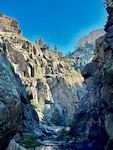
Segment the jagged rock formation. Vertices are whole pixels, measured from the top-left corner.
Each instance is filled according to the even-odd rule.
[[[11,32],[21,34],[21,30],[19,29],[18,28],[18,22],[16,20],[9,17],[5,16],[2,14],[0,14],[0,32]]]
[[[17,32],[18,34],[17,22],[14,20],[2,15],[0,15],[1,19],[0,21],[1,25],[0,30],[3,32],[0,32],[0,64],[1,62],[0,69],[0,149],[4,150],[7,146],[9,142],[16,132],[21,132],[21,134],[25,132],[33,132],[34,130],[38,125],[38,118],[37,114],[34,109],[30,104],[30,99],[27,94],[25,88],[22,83],[18,75],[16,74],[15,73],[13,67],[7,58],[8,56],[6,44],[4,41],[5,39],[7,42],[7,38],[8,34],[12,35],[14,36]],[[4,36],[4,32],[7,36],[3,37]],[[16,25],[13,24],[17,23],[16,24]],[[19,130],[16,129],[18,128]],[[5,25],[5,29],[4,27]],[[7,31],[6,29],[7,27]]]
[[[84,36],[84,37],[80,39],[77,45],[77,49],[75,49],[75,50],[71,55],[71,56],[75,61],[75,66],[74,64],[76,71],[79,68],[81,71],[85,65],[91,62],[94,56],[95,43],[96,39],[97,39],[102,36],[105,35],[105,32],[103,28],[100,29],[95,30],[91,32],[90,32],[88,36]]]
[[[81,72],[82,70],[86,64],[90,63],[92,60],[94,56],[94,52],[95,44],[90,44],[86,43],[84,47],[79,47],[73,52],[71,57],[73,58],[75,62],[74,65],[75,69],[78,70],[80,69]]]
[[[29,99],[29,97],[28,97],[24,87],[21,82],[20,78],[14,72],[14,70],[12,66],[8,61],[6,57],[4,51],[2,43],[0,46],[1,51],[0,54],[0,64],[1,62],[0,69],[0,149],[4,150],[7,146],[7,145],[11,138],[13,138],[14,134],[17,132],[18,132],[17,128],[19,127],[19,132],[23,133],[26,132],[33,132],[38,125],[38,118],[37,114],[33,108],[30,104]]]
[[[17,77],[14,73],[14,71],[11,65],[3,54],[3,53],[0,52],[0,87],[0,149],[4,150],[7,146],[8,143],[12,137],[13,137],[17,130],[17,128],[19,125],[21,121],[22,112],[21,99],[21,95],[19,91],[17,90],[19,90],[17,81]]]
[[[82,73],[84,77],[88,92],[86,90],[84,86],[82,76],[73,69],[74,64],[71,60],[61,56],[60,53],[44,49],[42,52],[38,46],[24,38],[20,35],[18,28],[17,22],[12,25],[13,20],[0,14],[1,19],[0,36],[0,60],[1,64],[0,83],[1,84],[0,89],[1,90],[0,107],[1,112],[0,119],[0,149],[4,150],[13,136],[16,131],[17,127],[21,120],[21,124],[19,127],[19,131],[21,135],[25,132],[34,132],[42,138],[43,133],[51,135],[50,128],[46,129],[44,125],[42,128],[42,135],[38,131],[38,124],[40,118],[40,122],[45,123],[49,125],[63,125],[75,117],[79,120],[77,125],[77,129],[75,135],[76,145],[75,143],[76,149],[83,150],[101,150],[105,148],[105,150],[109,150],[113,149],[112,143],[113,135],[112,127],[113,125],[113,104],[112,100],[113,94],[113,90],[112,86],[113,82],[113,61],[113,57],[112,53],[113,49],[112,39],[113,35],[112,31],[113,29],[113,5],[111,5],[106,7],[109,14],[108,21],[105,27],[106,35],[98,39],[96,43],[96,47],[94,52],[95,56],[91,62],[83,69]],[[13,141],[9,147],[13,144],[13,149],[16,145],[16,149],[21,148]],[[33,105],[36,111],[35,112],[31,104]],[[12,70],[11,63],[14,68]],[[19,75],[15,75],[16,72]],[[37,117],[36,110],[38,114]],[[10,62],[9,64],[8,59]]]
[[[44,49],[43,52],[39,47],[39,46],[33,43],[32,43],[18,34],[12,34],[12,32],[0,32],[0,43],[2,51],[6,54],[9,61],[10,61],[13,66],[15,71],[19,76],[21,78],[22,82],[25,86],[29,96],[30,102],[35,108],[39,116],[40,120],[48,121],[49,124],[52,123],[58,124],[57,119],[61,123],[60,119],[65,121],[61,121],[64,123],[69,120],[74,118],[73,117],[75,112],[78,107],[80,99],[86,93],[85,89],[82,84],[83,79],[81,75],[75,71],[73,67],[73,63],[70,59],[64,58],[62,57],[60,53],[59,53]],[[56,121],[54,115],[57,114]],[[28,118],[27,113],[29,113],[24,112]]]
[[[85,83],[87,84],[88,94],[87,98],[88,102],[87,105],[83,105],[82,108],[86,108],[86,110],[82,109],[81,110],[81,114],[79,111],[78,116],[78,118],[80,121],[81,128],[78,129],[82,139],[80,143],[82,145],[81,149],[93,150],[91,149],[100,150],[104,149],[107,150],[112,150],[113,148],[113,143],[112,141],[113,137],[113,133],[112,129],[113,125],[113,43],[112,45],[113,37],[113,4],[106,8],[108,13],[109,14],[107,23],[105,27],[105,31],[107,32],[104,36],[99,38],[96,42],[96,47],[94,53],[95,53],[95,57],[93,59],[91,63],[90,63],[84,68],[82,73],[85,78]]]
[[[85,36],[78,41],[77,46],[80,47],[85,47],[85,45],[86,43],[90,44],[94,44],[95,46],[95,43],[96,39],[97,39],[101,36],[105,35],[105,32],[103,28],[99,29],[93,31],[88,34],[90,35]]]
[[[111,0],[106,0],[104,3],[104,5],[106,8],[112,5],[113,1]]]

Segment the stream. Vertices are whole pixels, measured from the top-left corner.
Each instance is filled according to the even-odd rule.
[[[71,139],[69,144],[71,145],[67,145],[68,144],[64,141],[55,141],[54,137],[55,139],[54,135],[52,139],[52,137],[49,139],[47,139],[43,141],[41,141],[42,145],[42,146],[35,148],[35,150],[75,150],[71,147],[74,147],[72,145],[74,145],[70,142],[73,142]],[[55,136],[57,134],[58,135],[64,127],[62,126],[56,126],[58,127],[54,126],[50,127],[51,126],[44,125],[40,125],[41,127],[41,131],[45,131],[45,133],[49,133],[47,134],[51,133],[52,130],[52,134],[53,132]],[[68,127],[67,128],[68,130]]]
[[[35,149],[36,150],[75,150],[73,149],[67,149],[66,147],[62,146],[42,146]]]
[[[50,141],[51,145],[49,145],[49,141],[46,141],[47,143],[46,144],[48,144],[48,145],[42,145],[42,146],[35,148],[35,150],[75,150],[75,148],[73,148],[74,145],[67,145],[62,143],[62,146],[61,143],[56,142],[56,144],[55,143],[52,143],[52,141]],[[55,141],[54,142],[55,142]]]
[[[35,149],[38,150],[64,150],[62,149],[58,146],[42,146],[38,148]]]

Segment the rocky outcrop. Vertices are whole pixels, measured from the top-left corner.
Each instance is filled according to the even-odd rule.
[[[21,30],[19,29],[18,28],[18,23],[15,19],[5,16],[2,14],[0,14],[0,32],[11,32],[19,34],[21,34]]]
[[[38,126],[38,118],[37,114],[31,105],[30,106],[29,98],[21,81],[18,75],[15,74],[12,66],[8,61],[4,53],[4,51],[0,52],[0,64],[1,62],[0,69],[1,70],[0,77],[0,119],[0,149],[4,150],[12,137],[14,136],[16,132],[19,132],[21,134],[25,132],[34,132]]]
[[[13,57],[9,58],[9,54],[7,50],[8,44],[8,37],[9,35],[13,35],[14,38],[16,36],[10,32],[2,32],[4,31],[0,32],[0,64],[1,62],[0,68],[1,72],[0,73],[0,117],[0,149],[4,150],[7,146],[12,137],[16,134],[15,133],[19,132],[21,136],[25,132],[29,133],[33,132],[38,128],[38,124],[39,120],[37,114],[34,109],[32,105],[31,107],[30,101],[30,98],[27,93],[24,86],[21,81],[18,75],[16,74],[15,73],[14,69],[10,62],[8,60],[13,59],[15,55],[10,55]],[[12,50],[10,46],[10,52],[14,52],[13,49]],[[19,35],[15,33],[17,37],[21,36]],[[22,60],[21,59],[20,56],[18,59]],[[5,20],[5,18],[3,15],[2,18],[3,16]],[[7,18],[6,21],[7,23]]]
[[[12,139],[9,144],[6,150],[27,150],[25,148],[16,143],[14,139]]]
[[[21,123],[18,129],[18,133],[22,135],[33,132],[43,140],[43,135],[52,136],[54,131],[54,127],[52,132],[50,126],[55,125],[64,125],[75,118],[77,119],[76,131],[74,130],[75,133],[76,149],[83,150],[87,149],[88,150],[102,150],[105,146],[107,150],[112,149],[112,144],[113,134],[112,129],[113,121],[113,105],[112,101],[113,93],[112,87],[113,67],[112,59],[113,60],[112,52],[113,48],[112,41],[112,30],[113,16],[112,5],[106,8],[109,14],[108,21],[105,27],[106,35],[98,39],[96,43],[96,47],[94,52],[95,56],[92,61],[83,69],[82,73],[85,79],[85,83],[87,86],[87,91],[83,82],[84,81],[80,73],[76,72],[73,67],[74,67],[74,62],[70,59],[63,57],[60,53],[51,51],[46,49],[45,48],[42,52],[38,45],[32,43],[20,35],[18,30],[17,23],[11,29],[10,26],[11,20],[7,21],[8,17],[1,15],[1,23],[8,26],[7,30],[1,26],[0,39],[0,55],[1,69],[0,78],[1,90],[0,107],[1,111],[0,124],[0,149],[4,150],[13,136],[17,129],[17,126]],[[13,149],[20,149],[19,145],[12,141],[8,148],[10,149],[11,145],[13,145]],[[6,24],[2,18],[6,18]],[[48,128],[44,125],[46,124],[49,126]],[[12,65],[15,69],[13,71]],[[40,127],[38,124],[40,120]],[[41,130],[39,132],[38,126]],[[11,34],[14,32],[16,34]]]
[[[78,108],[79,102],[82,96],[80,96],[79,92],[84,95],[84,92],[82,93],[81,90],[83,87],[82,83],[83,79],[81,75],[75,71],[73,67],[73,63],[70,59],[63,57],[60,53],[45,49],[42,51],[39,47],[39,46],[31,42],[24,38],[20,35],[15,33],[15,34],[4,32],[0,32],[0,50],[4,52],[8,59],[14,67],[15,73],[17,73],[21,79],[23,84],[24,84],[30,100],[30,102],[35,108],[39,116],[40,121],[45,120],[51,121],[54,117],[53,117],[57,110],[58,114],[56,114],[62,118],[64,118],[64,113],[68,121],[69,119],[73,118],[75,112]],[[25,110],[24,113],[28,116]],[[68,103],[68,105],[65,104]],[[29,102],[24,102],[27,103]]]
[[[22,116],[22,110],[21,99],[21,95],[19,91],[17,79],[17,77],[14,73],[14,71],[11,65],[3,54],[3,53],[0,52],[0,87],[0,149],[4,150],[7,146],[7,145],[10,140],[14,135],[17,131],[17,127],[20,125]]]
[[[47,49],[41,50],[39,46],[29,41],[16,32],[16,30],[13,34],[13,29],[7,31],[2,29],[0,33],[0,53],[6,57],[14,68],[14,72],[16,73],[16,79],[12,79],[12,82],[16,81],[17,84],[16,87],[19,94],[19,98],[21,102],[22,110],[22,119],[21,124],[18,129],[18,133],[15,137],[16,141],[19,141],[18,135],[24,135],[27,133],[35,133],[41,139],[46,139],[42,135],[46,135],[50,136],[54,134],[54,127],[51,132],[51,128],[55,125],[63,125],[67,124],[71,120],[73,120],[75,113],[78,109],[80,101],[87,92],[84,86],[83,81],[81,74],[75,71],[73,65],[74,65],[72,60],[67,58],[63,57],[61,53],[52,51]],[[18,118],[18,116],[15,111],[16,118]],[[1,18],[1,22],[5,23]],[[39,120],[41,125],[39,127]],[[48,129],[45,124],[49,126]],[[8,141],[9,143],[9,139],[7,136]],[[6,21],[7,23],[7,16]],[[3,17],[5,16],[0,16]]]
[[[113,26],[112,28],[113,20],[113,5],[111,5],[106,8],[108,13],[109,14],[107,23],[105,27],[105,31],[107,32],[104,36],[99,38],[96,42],[96,47],[94,53],[95,53],[95,57],[93,59],[91,63],[90,63],[84,68],[82,73],[85,78],[85,82],[87,85],[88,93],[87,97],[88,103],[86,110],[82,109],[81,108],[81,112],[79,112],[77,117],[80,121],[81,129],[79,126],[79,132],[81,139],[85,139],[80,141],[83,141],[79,143],[81,144],[82,142],[82,148],[80,149],[84,149],[86,147],[87,150],[93,149],[98,150],[103,150],[101,149],[109,150],[113,149],[113,145],[112,141],[113,137],[112,127],[113,123],[113,85],[113,55],[113,44],[112,46],[113,40]],[[82,108],[86,108],[86,105],[83,105]]]
[[[82,70],[85,65],[91,62],[94,56],[95,43],[96,39],[97,39],[102,36],[106,34],[105,33],[104,29],[100,28],[102,29],[99,29],[95,30],[90,33],[89,34],[89,35],[84,37],[80,39],[77,45],[77,49],[75,49],[75,50],[71,55],[71,59],[72,57],[75,61],[75,64],[74,65],[76,70],[78,69]]]
[[[80,47],[85,47],[86,42],[88,44],[94,44],[95,46],[95,41],[100,37],[106,34],[105,33],[105,32],[103,28],[99,29],[93,31],[88,34],[90,35],[85,36],[78,41],[77,46]]]
[[[75,69],[78,70],[82,71],[82,70],[86,64],[90,63],[92,60],[94,56],[94,52],[95,44],[90,44],[86,43],[84,47],[79,47],[73,52],[71,57],[73,58],[75,62],[74,65]]]
[[[64,118],[61,119],[63,119],[69,121],[67,120],[72,120],[73,118],[73,116],[75,112],[79,107],[80,100],[82,99],[82,98],[86,93],[85,87],[82,85],[81,80],[79,76],[80,75],[73,72],[71,70],[69,75],[68,73],[64,74],[64,77],[63,77],[60,75],[59,75],[51,80],[50,79],[48,80],[47,81],[50,87],[52,93],[55,93],[51,95],[53,95],[54,103],[55,108],[60,108],[60,112]],[[71,78],[70,76],[71,74]]]

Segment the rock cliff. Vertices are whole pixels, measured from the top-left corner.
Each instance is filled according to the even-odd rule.
[[[86,42],[87,43],[90,44],[94,44],[95,46],[95,41],[101,36],[105,35],[105,32],[103,28],[99,29],[93,31],[88,34],[90,35],[87,35],[80,39],[77,44],[77,47],[85,47]]]
[[[109,150],[113,149],[113,141],[112,143],[113,135],[112,129],[113,123],[113,72],[113,43],[113,24],[113,4],[110,5],[106,7],[108,14],[109,14],[107,23],[105,27],[105,31],[108,32],[104,35],[106,36],[101,37],[97,40],[96,41],[96,47],[94,51],[95,56],[94,57],[91,63],[90,63],[84,68],[82,73],[85,79],[85,82],[87,86],[88,92],[89,90],[87,97],[87,101],[86,105],[83,105],[81,110],[82,111],[78,113],[78,118],[80,122],[81,128],[79,126],[79,135],[78,137],[82,139],[77,143],[79,143],[80,141],[81,149],[93,150],[91,149],[99,150],[106,149],[104,150]],[[86,108],[85,110],[82,108]]]
[[[19,91],[17,79],[17,77],[14,73],[14,71],[11,65],[3,54],[4,53],[0,52],[0,87],[0,149],[4,150],[7,147],[8,143],[10,140],[14,135],[17,131],[17,128],[20,124],[22,116],[22,111],[21,98],[21,94]]]
[[[11,32],[19,34],[21,34],[21,30],[19,29],[18,28],[18,23],[15,19],[5,16],[2,14],[0,14],[0,33],[1,31],[6,32]]]
[[[0,64],[1,62],[0,71],[0,94],[1,92],[0,101],[0,149],[4,150],[7,146],[8,143],[13,136],[19,131],[21,134],[25,132],[34,132],[35,128],[38,127],[38,118],[37,114],[31,105],[30,106],[29,98],[21,81],[18,75],[16,74],[15,73],[13,67],[9,62],[4,52],[2,45],[0,47],[1,50],[0,55]]]
[[[38,130],[38,123],[44,123],[48,125],[62,125],[67,124],[68,121],[73,119],[75,113],[78,109],[80,101],[87,92],[83,83],[83,79],[80,73],[76,72],[74,69],[72,60],[68,58],[62,57],[61,53],[52,51],[47,49],[40,49],[39,46],[31,42],[22,36],[19,31],[17,21],[3,15],[0,15],[1,19],[0,36],[0,52],[4,55],[14,68],[14,72],[17,74],[18,90],[20,94],[20,99],[22,107],[22,120],[21,125],[19,129],[20,134],[32,132],[38,133],[37,134],[42,137]],[[44,133],[48,130],[44,129]],[[33,106],[36,110],[34,112]],[[12,21],[14,24],[16,25],[12,25]],[[39,115],[39,120],[38,118]]]
[[[13,66],[15,71],[19,76],[21,78],[22,82],[25,86],[29,96],[31,104],[34,106],[38,114],[39,114],[40,120],[42,120],[47,116],[51,118],[54,113],[54,112],[57,108],[61,118],[66,114],[68,118],[72,119],[75,111],[77,109],[79,101],[80,100],[78,96],[80,91],[83,87],[82,83],[83,79],[81,75],[75,71],[73,67],[73,63],[70,59],[64,58],[62,57],[60,53],[56,53],[50,50],[47,50],[41,51],[39,47],[33,43],[32,43],[18,34],[7,33],[5,32],[1,32],[0,34],[1,46],[7,56],[7,57]]]
[[[12,137],[17,133],[15,132],[20,132],[21,134],[25,132],[34,132],[34,130],[37,126],[38,128],[38,116],[34,109],[30,104],[30,99],[26,91],[24,86],[21,81],[18,75],[16,74],[12,65],[9,61],[8,59],[7,46],[5,42],[3,42],[4,40],[7,41],[8,34],[13,35],[13,36],[18,33],[18,36],[20,36],[20,33],[17,26],[18,24],[16,21],[10,18],[3,15],[0,15],[1,19],[0,20],[0,31],[1,29],[0,36],[0,64],[1,62],[0,69],[0,116],[0,149],[4,150],[7,146]],[[4,36],[4,32],[7,36],[3,37]],[[7,27],[7,31],[6,29]]]
[[[78,41],[77,47],[73,53],[71,55],[71,59],[72,57],[75,61],[75,65],[74,65],[76,70],[78,69],[82,70],[85,65],[91,62],[94,56],[95,43],[96,39],[97,39],[102,36],[105,35],[105,32],[103,28],[99,29],[93,31],[88,34],[90,35],[85,36]]]
[[[45,124],[49,126],[57,125],[66,125],[71,119],[71,122],[74,118],[78,119],[77,128],[75,135],[76,145],[75,143],[76,149],[83,150],[87,149],[88,150],[102,150],[104,146],[108,150],[113,147],[111,145],[112,143],[113,136],[112,127],[113,111],[112,100],[113,94],[112,85],[113,67],[112,58],[113,60],[112,52],[113,48],[112,41],[112,30],[113,16],[112,5],[106,8],[109,14],[108,21],[105,27],[106,35],[100,38],[96,42],[96,47],[94,52],[95,56],[92,61],[83,69],[82,73],[85,79],[85,83],[83,78],[74,68],[74,61],[71,59],[62,56],[61,53],[52,51],[47,49],[40,49],[39,46],[31,42],[23,37],[20,33],[18,27],[18,23],[14,20],[7,17],[3,15],[0,15],[1,19],[0,36],[0,44],[1,80],[0,79],[1,85],[1,116],[0,120],[1,124],[0,133],[0,149],[5,149],[9,141],[13,136],[16,130],[21,120],[18,132],[21,134],[32,132],[34,132],[43,139],[43,135],[46,134],[50,137],[52,134],[51,129],[44,126]],[[13,143],[11,142],[8,148],[10,149],[11,146],[19,148],[18,144],[13,141]],[[16,25],[13,26],[11,22],[16,22]],[[87,91],[85,85],[85,84],[87,85]],[[40,128],[41,132],[37,129]],[[3,145],[5,141],[6,145]],[[40,126],[38,125],[40,121]]]

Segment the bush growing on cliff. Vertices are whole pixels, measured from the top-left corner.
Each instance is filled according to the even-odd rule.
[[[43,41],[41,37],[38,42],[38,43],[41,49],[43,46]]]
[[[59,108],[55,108],[52,114],[51,122],[55,124],[56,125],[62,125],[63,119],[62,121],[62,117],[58,109]]]
[[[77,129],[77,122],[74,118],[73,120],[70,120],[68,124],[68,128],[69,126],[70,128],[68,135],[71,137],[74,137],[76,133]]]
[[[54,48],[54,52],[56,52],[57,54],[58,50],[57,45],[55,45]]]
[[[73,120],[70,120],[68,124],[65,128],[63,128],[60,134],[57,138],[58,142],[59,141],[61,140],[68,141],[77,135],[77,122],[74,118]]]
[[[26,148],[32,148],[39,147],[41,144],[38,142],[33,134],[32,134],[30,135],[29,135],[22,137],[20,141],[20,145]]]
[[[62,141],[68,141],[69,139],[68,131],[66,131],[66,128],[63,128],[60,134],[56,139],[56,140],[60,141],[64,140]]]

